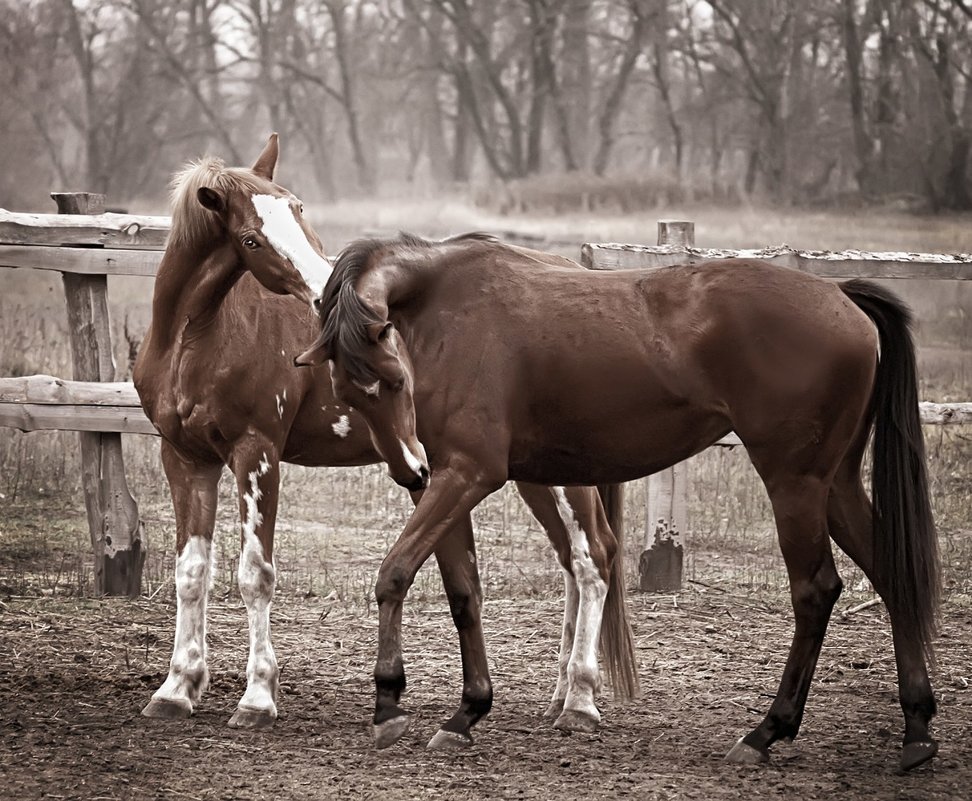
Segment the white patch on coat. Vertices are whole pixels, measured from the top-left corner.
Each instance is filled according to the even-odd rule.
[[[284,406],[284,402],[286,399],[286,390],[285,390],[282,398],[279,394],[275,394],[276,403],[276,407],[278,414],[281,420],[283,417]]]
[[[154,693],[153,698],[190,705],[196,703],[208,684],[208,669],[206,663],[206,615],[207,599],[213,575],[211,539],[200,535],[190,536],[176,560],[175,577],[177,601],[176,629],[169,673],[163,685]]]
[[[332,429],[334,434],[342,438],[346,438],[349,434],[351,430],[350,422],[348,415],[341,415],[338,420],[338,421],[332,424]]]
[[[283,257],[289,260],[298,271],[316,296],[320,295],[326,282],[332,271],[330,264],[316,252],[297,220],[288,198],[259,194],[251,197],[254,208],[262,222],[262,232],[274,249]]]

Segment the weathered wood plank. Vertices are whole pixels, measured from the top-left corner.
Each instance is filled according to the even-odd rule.
[[[78,215],[18,213],[0,209],[0,244],[43,246],[79,246],[127,249],[160,250],[164,249],[171,225],[171,218],[166,216],[147,216],[110,213]]]
[[[28,403],[16,403],[0,400],[0,426],[18,429],[22,431],[58,430],[106,433],[159,435],[141,408],[127,405]]]
[[[927,424],[945,425],[952,424],[972,424],[972,402],[949,403],[945,404],[925,402],[920,402],[919,407],[922,423]]]
[[[49,375],[40,374],[28,376],[0,378],[0,403],[60,404],[129,407],[140,410],[140,401],[132,382],[100,382],[72,381]]]
[[[796,250],[785,246],[771,248],[738,250],[700,248],[680,246],[644,246],[610,243],[589,244],[582,245],[582,264],[590,269],[613,269],[656,268],[688,263],[692,264],[727,258],[753,258],[812,273],[821,277],[846,279],[859,277],[881,279],[929,279],[972,280],[972,253],[942,254],[890,252]]]
[[[102,248],[71,248],[50,246],[12,245],[0,244],[0,267],[39,269],[84,275],[129,275],[155,277],[163,252],[148,250],[126,250]]]

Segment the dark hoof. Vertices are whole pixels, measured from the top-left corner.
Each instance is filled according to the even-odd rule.
[[[587,733],[593,733],[597,731],[600,721],[598,717],[587,714],[574,710],[564,710],[557,719],[554,725],[555,728],[568,733],[574,732]]]
[[[735,764],[746,764],[751,765],[769,762],[769,755],[767,751],[763,750],[759,750],[747,744],[741,738],[726,755],[725,760]]]
[[[907,771],[912,769],[926,762],[936,755],[938,751],[938,743],[933,740],[908,743],[903,746],[900,763],[902,770]]]
[[[376,748],[382,749],[390,746],[397,742],[408,730],[410,725],[410,717],[407,715],[402,715],[378,724],[374,724],[373,729]]]
[[[154,698],[142,709],[141,714],[146,717],[158,719],[185,719],[191,717],[193,710],[192,705],[188,700],[178,701],[168,699]]]
[[[277,716],[266,710],[238,707],[228,722],[229,727],[236,728],[258,730],[271,728],[274,724]]]
[[[428,749],[433,750],[455,750],[468,748],[473,745],[473,740],[469,734],[458,733],[440,729],[435,734],[428,744]]]

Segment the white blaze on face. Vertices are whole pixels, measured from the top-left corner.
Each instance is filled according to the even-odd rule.
[[[326,282],[332,271],[330,264],[316,252],[297,220],[291,207],[289,198],[262,194],[257,194],[251,198],[255,210],[262,222],[262,233],[281,256],[289,260],[298,271],[316,296],[320,295]]]
[[[249,491],[244,493],[244,517],[242,523],[242,549],[238,571],[239,588],[248,612],[250,649],[247,667],[247,690],[238,705],[242,708],[265,711],[274,717],[279,672],[270,638],[270,609],[275,583],[275,566],[266,559],[263,544],[257,534],[257,529],[264,521],[258,506],[263,494],[258,480],[268,473],[271,466],[265,453],[256,469],[248,474]]]
[[[332,429],[335,434],[341,438],[345,438],[350,434],[351,428],[348,415],[341,415],[338,420],[338,421],[332,424]]]
[[[404,441],[400,441],[402,452],[405,460],[408,466],[416,475],[420,475],[423,468],[427,461],[423,445],[419,444],[421,451],[421,457],[414,455]]]

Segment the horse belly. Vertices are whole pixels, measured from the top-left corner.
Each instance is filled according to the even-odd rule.
[[[731,429],[727,419],[720,413],[697,404],[669,399],[663,401],[644,392],[637,403],[625,408],[621,405],[602,403],[594,406],[562,408],[547,407],[519,437],[514,436],[509,465],[511,478],[538,483],[569,484],[587,484],[633,480],[665,468],[688,457],[710,445]]]

